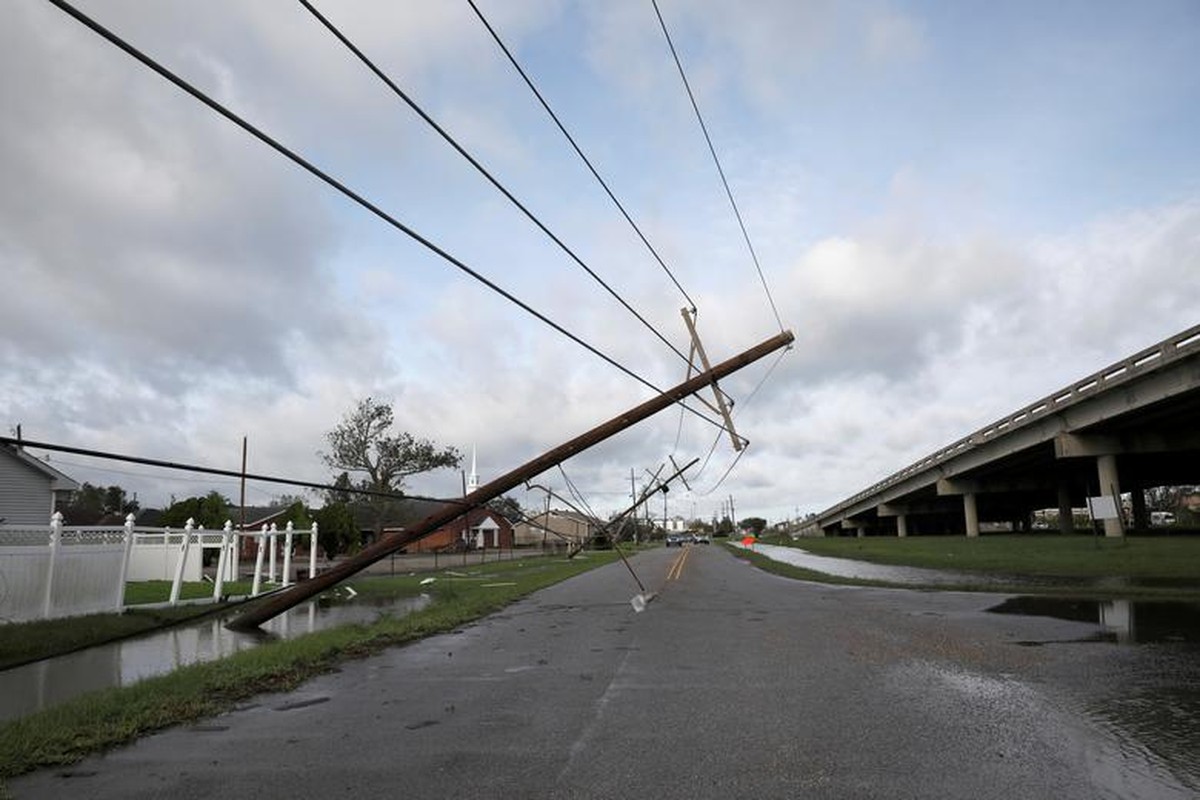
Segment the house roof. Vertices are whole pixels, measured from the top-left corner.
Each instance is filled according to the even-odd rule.
[[[28,454],[23,448],[9,445],[1,445],[0,451],[17,461],[49,478],[51,491],[73,491],[80,489],[80,484],[49,464]]]

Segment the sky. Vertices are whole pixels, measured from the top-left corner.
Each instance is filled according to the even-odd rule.
[[[80,1],[80,9],[492,282],[660,390],[682,381],[688,366],[651,328],[686,355],[690,343],[679,310],[694,301],[702,344],[717,363],[788,328],[795,346],[722,380],[749,446],[739,457],[712,421],[671,408],[535,479],[564,496],[567,477],[597,515],[624,508],[631,488],[666,463],[702,459],[652,512],[710,519],[732,497],[736,516],[778,521],[820,511],[972,431],[1200,321],[1200,13],[1196,2],[919,3],[798,0],[663,0],[659,3],[762,269],[760,279],[649,0],[477,0],[477,4],[668,267],[655,260],[521,80],[466,1],[313,3],[363,52],[572,250],[610,292],[546,237],[296,2]],[[325,482],[324,437],[363,396],[392,404],[398,428],[475,456],[481,484],[645,400],[655,393],[274,152],[45,1],[15,0],[0,33],[0,426],[27,439],[237,470],[246,437],[250,472]],[[125,487],[146,508],[214,489],[237,501],[237,481],[53,453],[49,461],[77,480]],[[461,492],[461,474],[445,469],[409,481],[409,492],[441,497]],[[262,505],[289,488],[251,483],[246,502]],[[525,508],[541,508],[541,491],[510,493]]]

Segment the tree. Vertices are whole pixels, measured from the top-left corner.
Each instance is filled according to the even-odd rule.
[[[752,532],[755,537],[760,536],[767,525],[767,520],[759,517],[749,517],[742,520],[739,524],[740,528],[748,530]]]
[[[85,482],[79,489],[72,492],[66,504],[61,509],[65,518],[69,523],[83,525],[95,524],[108,515],[123,515],[138,511],[138,502],[128,500],[124,489],[116,485],[101,487]]]
[[[519,504],[516,500],[508,496],[502,496],[491,500],[486,504],[488,508],[503,516],[510,522],[516,524],[524,519],[524,513]]]
[[[395,435],[388,434],[395,420],[391,406],[368,397],[359,401],[355,408],[344,416],[340,424],[325,435],[330,451],[318,453],[329,467],[357,478],[353,487],[383,494],[403,494],[404,478],[436,469],[457,467],[461,461],[461,453],[454,447],[440,448],[428,439],[418,439],[406,431]],[[376,533],[381,534],[389,508],[395,503],[387,498],[367,495],[364,501],[370,508]]]
[[[231,502],[214,489],[206,495],[187,498],[173,502],[163,513],[162,522],[163,526],[180,528],[185,526],[188,519],[193,519],[195,526],[210,529],[222,529],[225,522],[231,519]]]
[[[357,551],[361,545],[361,533],[358,528],[353,511],[347,503],[326,503],[323,508],[312,511],[312,516],[318,527],[318,542],[328,558],[332,558],[343,553],[352,553]]]

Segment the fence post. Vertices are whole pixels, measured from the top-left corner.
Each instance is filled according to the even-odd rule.
[[[126,516],[124,524],[123,556],[116,591],[114,609],[119,613],[124,609],[124,596],[129,564],[135,535],[135,515],[131,513]]]
[[[276,523],[271,523],[269,537],[269,575],[268,582],[272,584],[276,584],[276,563],[277,535],[277,527]]]
[[[268,529],[267,525],[263,524],[260,532],[258,536],[258,542],[255,569],[251,592],[251,596],[254,597],[258,595],[260,591],[264,553]]]
[[[52,516],[50,522],[49,556],[44,585],[44,591],[42,617],[46,619],[51,618],[53,603],[53,587],[63,525],[63,518],[61,512],[56,511]]]
[[[294,538],[294,526],[292,521],[288,521],[286,527],[282,582],[282,586],[286,587],[291,585],[291,564],[292,550]]]
[[[223,529],[216,574],[214,582],[213,601],[219,602],[222,594],[225,575],[230,558],[229,550],[232,533],[232,522],[227,519]]]
[[[309,567],[308,572],[309,579],[314,578],[316,573],[316,556],[318,536],[318,524],[315,520],[311,525],[310,540]]]
[[[180,597],[182,582],[191,539],[195,526],[194,518],[189,518],[186,522],[178,556],[172,588],[169,602],[171,606],[176,606]]]

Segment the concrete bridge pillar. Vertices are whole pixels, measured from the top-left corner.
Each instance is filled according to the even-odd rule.
[[[1139,531],[1148,532],[1150,528],[1150,520],[1147,507],[1145,493],[1145,487],[1140,482],[1131,487],[1131,499],[1133,523],[1133,529]]]
[[[1059,529],[1061,533],[1067,534],[1074,533],[1075,529],[1074,524],[1074,520],[1070,489],[1065,483],[1060,483],[1057,491],[1058,499]]]
[[[1101,496],[1111,496],[1118,512],[1122,512],[1120,497],[1120,488],[1116,454],[1104,454],[1097,457],[1098,476]],[[1123,535],[1123,528],[1120,519],[1104,519],[1105,537],[1119,537]]]
[[[901,538],[907,537],[908,533],[907,522],[907,518],[905,514],[901,514],[896,517],[897,536]]]
[[[971,538],[978,537],[980,533],[976,499],[976,496],[974,492],[963,493],[963,503],[966,528],[966,536]]]

